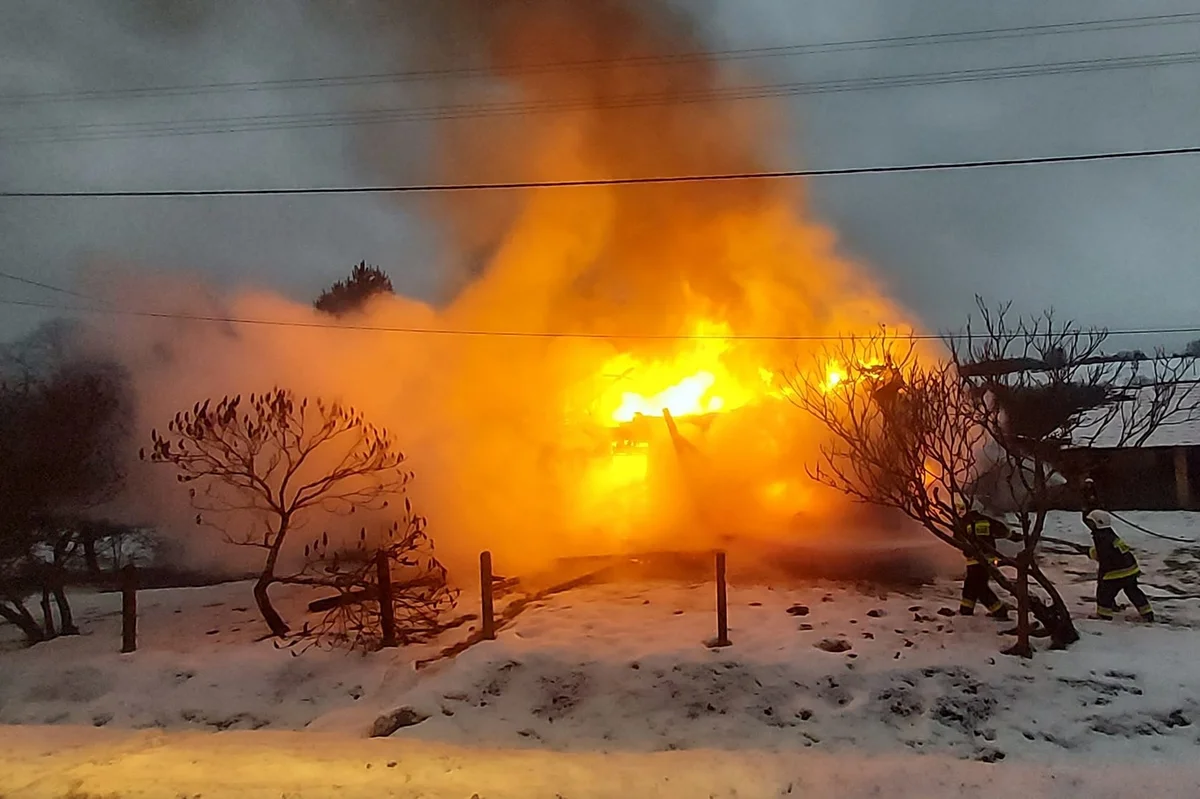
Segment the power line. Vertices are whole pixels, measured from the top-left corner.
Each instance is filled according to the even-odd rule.
[[[1176,52],[1099,58],[1059,62],[1041,62],[1005,66],[762,85],[741,85],[700,90],[634,94],[608,98],[568,98],[527,102],[500,102],[368,109],[364,111],[261,115],[180,120],[161,120],[40,126],[0,129],[0,140],[12,144],[31,144],[135,138],[149,138],[282,130],[330,128],[358,125],[440,121],[465,118],[498,117],[586,110],[614,110],[661,106],[768,99],[833,93],[939,85],[1200,63],[1200,49]]]
[[[640,56],[612,59],[594,59],[523,64],[507,69],[496,70],[480,67],[465,67],[272,80],[218,82],[197,84],[0,95],[0,104],[22,104],[109,99],[124,97],[139,98],[225,92],[363,85],[439,79],[463,79],[584,70],[613,66],[666,66],[699,62],[771,58],[834,52],[856,51],[971,42],[1100,31],[1170,26],[1200,22],[1200,12],[1151,15],[1000,28],[835,41],[805,44]]]
[[[840,340],[839,336],[791,335],[630,334],[463,329],[450,329],[313,322],[135,310],[125,309],[67,306],[18,300],[0,299],[1,304],[66,311],[228,324],[393,333],[443,336],[551,339],[644,340],[744,340],[767,341],[810,340]],[[942,336],[921,334],[915,338],[934,340]]]
[[[88,300],[95,299],[80,293],[38,281],[4,272],[0,272],[0,278],[6,279],[44,289]]]
[[[725,335],[701,334],[673,334],[561,332],[467,329],[454,329],[315,322],[228,316],[149,311],[129,309],[67,306],[29,301],[0,299],[0,304],[66,311],[173,320],[228,324],[422,335],[494,338],[612,340],[753,341],[839,341],[847,339],[850,335],[733,334]],[[1106,331],[1109,336],[1156,335],[1200,333],[1200,327],[1117,329]],[[939,341],[971,338],[970,334],[924,334],[910,333],[895,333],[898,338]],[[902,330],[907,328],[884,325],[884,329]]]
[[[376,194],[401,194],[577,188],[725,182],[952,171],[974,169],[1081,163],[1200,154],[1200,146],[1050,156],[878,166],[647,177],[607,178],[547,181],[531,181],[363,186],[231,189],[79,191],[0,191],[0,199],[33,198],[161,198]]]

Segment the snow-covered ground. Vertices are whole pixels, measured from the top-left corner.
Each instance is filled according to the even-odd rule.
[[[407,786],[401,795],[464,796],[647,796],[786,795],[789,784],[798,795],[989,796],[1023,789],[1036,796],[1115,795],[1118,787],[1169,796],[1196,796],[1200,769],[1190,766],[1200,737],[1200,601],[1171,594],[1200,596],[1200,547],[1167,542],[1125,527],[1120,531],[1139,554],[1161,622],[1143,626],[1131,609],[1116,623],[1089,620],[1094,571],[1086,558],[1047,556],[1077,614],[1083,640],[1066,652],[1040,652],[1031,662],[1002,656],[1001,622],[941,614],[957,608],[958,584],[949,580],[907,594],[845,584],[730,586],[731,647],[712,651],[701,643],[714,633],[712,584],[608,584],[563,593],[533,607],[492,641],[419,671],[412,664],[468,633],[465,627],[430,645],[363,656],[311,650],[297,657],[265,640],[246,584],[141,592],[140,651],[120,656],[117,595],[81,595],[75,603],[84,635],[17,650],[11,628],[0,628],[0,725],[0,743],[0,796],[62,795],[69,789],[97,795],[154,795],[154,780],[171,795],[184,792],[304,795],[305,776],[379,795],[374,786]],[[1200,514],[1126,514],[1150,530],[1200,540]],[[429,717],[385,740],[363,740],[376,717],[401,706]],[[1056,514],[1049,535],[1086,542],[1077,514]],[[280,602],[296,620],[307,594],[297,592]]]

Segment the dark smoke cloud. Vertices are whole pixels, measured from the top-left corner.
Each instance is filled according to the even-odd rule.
[[[428,93],[440,104],[463,106],[503,99],[535,107],[571,102],[580,109],[569,113],[443,121],[435,133],[433,171],[437,180],[451,182],[540,180],[678,175],[762,170],[780,164],[785,136],[765,104],[694,102],[730,84],[733,76],[708,59],[684,59],[671,63],[646,64],[647,60],[706,51],[709,43],[693,9],[686,11],[663,2],[537,0],[418,2],[368,4],[372,22],[405,42],[405,66],[427,72],[465,64],[488,70],[489,80],[468,83],[458,80],[433,81]],[[716,303],[737,305],[740,288],[727,262],[707,247],[703,232],[732,210],[753,216],[762,205],[796,192],[794,184],[739,183],[627,189],[613,192],[613,219],[604,244],[566,288],[573,292],[582,287],[594,298],[595,314],[604,313],[618,296],[637,297],[645,304],[663,308],[666,325],[682,291],[697,292]],[[507,233],[523,200],[508,194],[480,193],[442,196],[438,207],[455,267],[447,272],[451,292],[482,272]],[[369,171],[398,176],[408,171],[385,148],[367,146]],[[572,129],[561,156],[547,155],[548,131],[565,123]],[[584,69],[538,69],[546,64],[581,62],[595,65]],[[654,104],[622,109],[633,97],[655,97]]]

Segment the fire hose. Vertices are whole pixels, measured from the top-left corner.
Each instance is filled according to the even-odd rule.
[[[1062,554],[1088,554],[1090,547],[1067,540],[1042,535],[1039,542],[1051,544],[1066,548],[1069,552],[1062,552]]]
[[[1123,517],[1115,513],[1110,511],[1110,515],[1129,526],[1153,537],[1179,543],[1191,544],[1200,543],[1195,539],[1188,539],[1170,536],[1154,532]]]
[[[1171,536],[1155,532],[1125,518],[1116,513],[1110,512],[1110,515],[1125,524],[1146,534],[1159,539],[1186,544],[1195,544],[1200,542],[1195,539],[1190,539]],[[1042,536],[1041,541],[1071,549],[1081,553],[1087,553],[1088,547],[1063,539]]]

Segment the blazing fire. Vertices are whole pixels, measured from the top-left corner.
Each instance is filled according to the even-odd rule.
[[[705,320],[672,344],[666,357],[642,358],[627,350],[605,360],[599,368],[601,389],[586,423],[615,431],[610,441],[594,451],[577,486],[572,506],[582,521],[603,519],[588,536],[588,545],[603,551],[643,548],[659,540],[672,546],[703,545],[719,535],[748,533],[774,537],[790,529],[797,513],[824,514],[830,496],[810,481],[804,469],[822,436],[787,400],[786,389],[773,369],[770,352],[739,339],[727,323]],[[790,376],[825,391],[849,388],[856,379],[850,375],[869,371],[880,359],[867,353],[851,366],[830,361],[811,379],[804,374]]]
[[[444,236],[470,271],[454,286],[453,299],[438,308],[400,299],[371,306],[372,323],[392,327],[429,327],[472,334],[422,337],[349,335],[325,342],[314,332],[254,330],[178,350],[203,353],[211,372],[204,391],[225,392],[268,379],[311,394],[343,396],[409,442],[415,504],[428,516],[444,555],[473,557],[484,547],[514,570],[536,567],[557,556],[656,547],[707,547],[729,535],[787,538],[833,529],[841,503],[806,475],[827,433],[788,402],[783,375],[820,357],[821,337],[878,332],[879,323],[905,324],[908,315],[879,291],[866,268],[844,257],[833,234],[807,211],[801,185],[786,181],[754,180],[631,186],[614,185],[437,195]],[[473,183],[489,175],[531,181],[767,171],[791,139],[767,101],[695,103],[685,99],[723,86],[723,66],[698,60],[648,68],[637,64],[664,53],[703,52],[692,26],[671,6],[650,0],[596,2],[472,4],[463,28],[515,100],[537,105],[584,97],[563,112],[489,117],[485,132],[477,119],[447,120],[439,132],[440,180]],[[142,387],[158,418],[194,402],[193,368],[178,370]],[[827,392],[853,384],[854,368],[833,362],[813,367]],[[310,311],[252,308],[249,301],[234,316],[302,316]],[[635,94],[659,97],[654,105],[623,108],[607,99]],[[596,65],[582,70],[530,70],[522,66],[563,61]],[[152,335],[122,335],[123,346],[149,346]],[[241,357],[212,354],[237,345]],[[138,362],[163,362],[148,349]]]
[[[610,359],[601,370],[613,380],[613,388],[599,399],[600,414],[618,424],[631,422],[638,416],[662,417],[664,409],[676,417],[710,414],[735,409],[754,400],[761,386],[743,386],[722,360],[730,351],[731,331],[726,323],[702,322],[694,327],[692,338],[681,338],[679,352],[672,357],[647,363],[627,352]],[[615,401],[617,407],[607,411]]]
[[[676,416],[717,412],[726,406],[723,397],[709,394],[717,378],[710,372],[701,371],[650,397],[632,392],[623,392],[621,406],[611,415],[616,422],[630,422],[638,415],[660,415],[662,411],[667,411]]]

